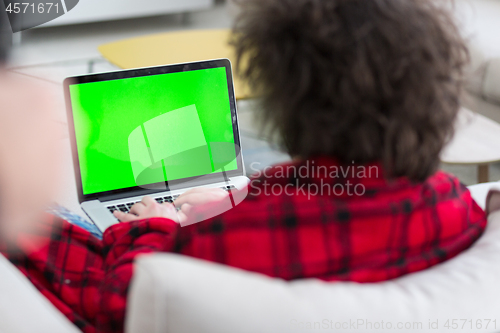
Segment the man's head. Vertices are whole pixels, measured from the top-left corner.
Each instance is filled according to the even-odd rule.
[[[413,180],[424,180],[438,168],[440,151],[452,135],[462,87],[462,70],[468,59],[467,51],[452,20],[446,11],[431,0],[243,0],[241,4],[242,12],[236,22],[233,43],[240,61],[240,72],[263,97],[264,105],[263,120],[279,133],[285,147],[292,156],[307,158],[319,155],[333,156],[343,163],[382,162],[390,177],[406,176]]]

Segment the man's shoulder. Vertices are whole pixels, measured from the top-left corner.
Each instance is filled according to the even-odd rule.
[[[441,170],[439,170],[427,179],[423,184],[428,188],[432,188],[438,193],[444,194],[447,193],[454,193],[456,194],[466,192],[468,191],[466,186],[455,176],[451,174]]]

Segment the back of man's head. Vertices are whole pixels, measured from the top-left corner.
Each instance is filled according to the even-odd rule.
[[[452,19],[444,8],[436,5],[436,0],[243,0],[241,16],[236,20],[233,43],[241,61],[240,72],[264,98],[263,120],[279,133],[290,155],[306,158],[319,155],[331,156],[343,163],[354,163],[382,162],[389,177],[405,176],[418,181],[424,180],[438,168],[440,151],[452,135],[462,86],[462,69],[468,60],[467,51]]]

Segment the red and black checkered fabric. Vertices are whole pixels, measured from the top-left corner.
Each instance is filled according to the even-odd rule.
[[[102,243],[86,231],[54,217],[42,224],[46,232],[45,243],[38,251],[23,252],[23,245],[43,236],[21,235],[13,247],[2,246],[2,251],[60,311],[85,332],[121,332],[123,328],[128,289],[133,272],[133,260],[137,255],[164,251],[178,253],[289,280],[315,277],[328,281],[347,281],[370,282],[386,280],[428,268],[454,256],[466,249],[480,237],[486,225],[485,213],[473,200],[468,190],[453,176],[439,172],[422,183],[413,183],[405,179],[386,181],[381,173],[369,176],[356,173],[334,174],[335,162],[318,158],[315,165],[300,163],[274,167],[252,181],[248,197],[234,209],[209,220],[182,228],[172,221],[160,218],[118,224],[106,230]],[[326,166],[329,171],[307,172],[315,167]],[[283,172],[288,167],[301,168],[302,172]],[[347,190],[350,185],[352,194],[357,184],[357,194],[349,195]],[[329,189],[336,189],[336,193],[326,193]]]

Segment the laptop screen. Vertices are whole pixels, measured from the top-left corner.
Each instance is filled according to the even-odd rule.
[[[211,68],[73,84],[69,84],[69,93],[74,125],[74,130],[83,195],[87,195],[151,184],[178,180],[238,169],[236,150],[227,73],[225,67]]]

